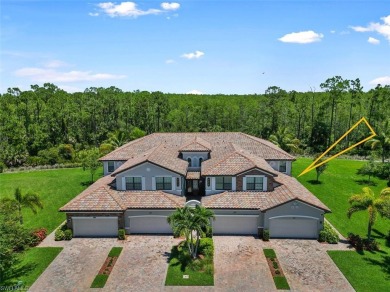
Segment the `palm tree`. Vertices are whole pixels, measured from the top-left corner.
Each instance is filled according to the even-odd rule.
[[[9,203],[13,208],[17,209],[19,218],[20,224],[23,224],[23,220],[22,209],[23,207],[31,209],[31,210],[35,215],[37,212],[37,208],[43,209],[43,205],[41,200],[38,194],[32,193],[28,193],[24,195],[22,195],[19,187],[15,189],[15,190],[13,199],[9,198],[4,198],[2,201],[5,203]]]
[[[352,214],[359,211],[363,211],[367,210],[369,214],[368,227],[368,231],[367,236],[369,241],[371,238],[371,230],[376,220],[377,214],[378,213],[385,217],[390,218],[389,210],[390,202],[390,188],[386,188],[381,191],[379,197],[376,197],[373,191],[368,187],[364,187],[361,194],[356,194],[350,197],[349,202],[351,206],[348,210],[347,214],[348,218],[351,218]]]
[[[197,205],[195,208],[189,207],[179,208],[167,218],[168,223],[170,224],[174,232],[180,234],[184,234],[186,238],[187,247],[192,258],[196,258],[201,234],[203,229],[210,225],[210,219],[214,218],[214,214],[211,210]],[[194,240],[194,234],[196,239]]]
[[[381,155],[382,161],[383,164],[390,149],[390,129],[389,120],[385,123],[384,130],[381,132],[375,137],[366,142],[365,145],[369,146],[372,150],[379,149]]]
[[[301,143],[299,139],[293,137],[293,135],[289,132],[287,128],[281,128],[274,134],[270,135],[269,140],[280,148],[288,152],[291,152],[298,153],[301,151],[300,147],[299,147]]]

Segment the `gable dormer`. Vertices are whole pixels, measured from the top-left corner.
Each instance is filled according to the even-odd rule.
[[[182,159],[188,162],[188,170],[200,170],[201,165],[204,161],[210,159],[211,145],[208,141],[198,137],[196,137],[188,143],[185,144],[179,148],[180,155]]]

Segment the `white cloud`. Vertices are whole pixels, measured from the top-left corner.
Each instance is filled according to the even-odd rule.
[[[117,4],[110,2],[102,2],[104,3],[99,3],[97,6],[102,9],[102,11],[111,17],[133,17],[135,18],[139,16],[148,15],[155,14],[153,15],[159,14],[163,11],[156,9],[141,10],[137,8],[137,4],[134,2],[123,2],[119,4]]]
[[[306,44],[321,41],[322,37],[323,39],[323,34],[317,33],[313,31],[309,31],[295,32],[287,34],[280,38],[278,40],[282,42],[289,43],[293,43]]]
[[[69,66],[69,64],[67,64],[67,63],[60,60],[53,60],[46,62],[44,65],[45,67],[50,68],[57,68]]]
[[[384,85],[390,85],[390,76],[382,76],[384,77],[379,77],[371,81],[370,80],[370,84],[375,85],[379,84]]]
[[[380,44],[380,40],[377,39],[372,37],[369,37],[367,41],[369,41],[367,42],[375,45],[376,45]]]
[[[179,3],[171,2],[173,3],[164,2],[162,3],[161,4],[161,8],[165,10],[169,10],[173,11],[178,9],[180,8],[180,4]]]
[[[191,94],[200,95],[204,93],[198,90],[194,89],[195,90],[192,90],[186,93],[189,94]]]
[[[172,59],[169,59],[164,62],[167,64],[171,64],[176,62]]]
[[[384,22],[382,23],[376,22],[372,22],[368,25],[364,27],[365,26],[350,26],[350,28],[357,32],[376,32],[384,37],[390,42],[390,15],[387,16],[380,19]]]
[[[15,71],[15,75],[19,77],[25,77],[29,78],[34,81],[41,82],[66,82],[89,81],[103,80],[114,79],[121,79],[127,77],[124,75],[117,75],[102,73],[98,73],[94,74],[90,71],[78,71],[60,72],[52,68],[45,68],[27,67]]]
[[[203,56],[204,54],[204,52],[200,51],[197,50],[197,51],[190,53],[186,53],[181,56],[182,57],[188,59],[197,59]]]
[[[337,32],[335,30],[331,30],[330,32],[331,34],[335,34]]]
[[[90,16],[95,17],[99,16],[99,13],[95,12],[97,13],[93,13],[91,12],[87,14]]]

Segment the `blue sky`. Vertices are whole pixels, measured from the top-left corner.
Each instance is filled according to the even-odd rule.
[[[176,93],[199,92],[209,94],[219,93],[232,94],[264,93],[267,87],[275,85],[287,90],[307,91],[313,88],[320,90],[320,83],[337,74],[347,79],[359,78],[366,91],[378,84],[390,84],[390,1],[325,1],[244,1],[176,1],[172,2],[156,1],[115,2],[87,0],[62,1],[2,0],[0,4],[0,35],[1,39],[0,56],[0,92],[4,93],[10,86],[26,90],[33,84],[53,83],[69,92],[82,91],[86,88],[115,86],[125,91],[142,90]]]

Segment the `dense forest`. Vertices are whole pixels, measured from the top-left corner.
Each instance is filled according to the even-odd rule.
[[[0,96],[0,163],[8,167],[24,165],[53,164],[75,159],[82,150],[114,144],[120,145],[145,134],[156,132],[239,131],[270,140],[289,151],[297,153],[317,153],[323,150],[340,136],[362,117],[366,117],[377,133],[389,138],[390,102],[390,86],[379,86],[364,92],[359,80],[347,80],[335,75],[320,84],[320,92],[310,91],[306,92],[286,91],[276,86],[269,87],[263,94],[243,95],[209,95],[175,94],[142,91],[126,92],[114,87],[106,88],[87,88],[84,92],[68,93],[53,84],[47,83],[42,86],[32,85],[30,90],[22,91],[17,88],[9,88],[7,92]],[[354,143],[369,135],[368,129],[362,124],[345,139],[338,149]],[[355,154],[366,155],[367,144],[354,150]],[[379,153],[384,157],[388,156],[389,146],[386,142]]]

